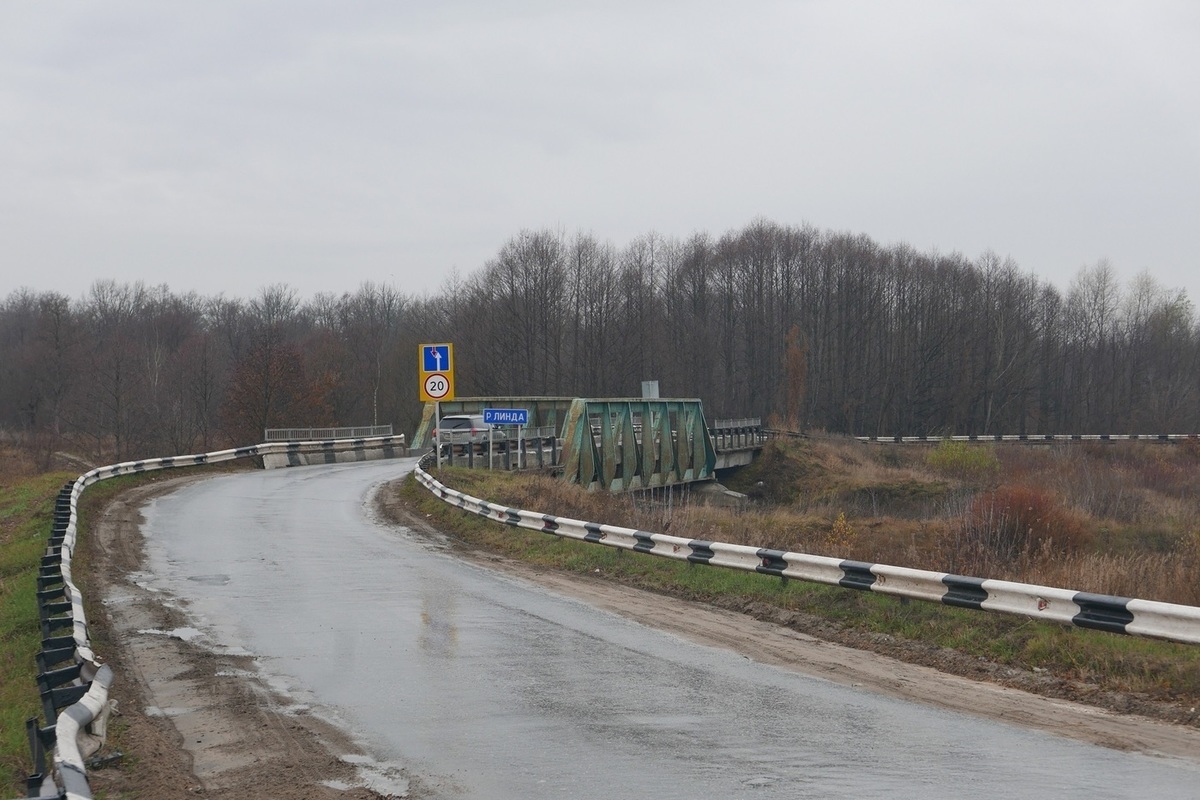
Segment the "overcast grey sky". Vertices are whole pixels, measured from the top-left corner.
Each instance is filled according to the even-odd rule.
[[[437,291],[451,271],[473,272],[523,227],[584,230],[620,246],[648,231],[681,238],[699,230],[718,235],[759,218],[868,234],[878,241],[976,256],[989,248],[1064,289],[1080,267],[1107,257],[1124,281],[1143,270],[1200,300],[1200,2],[601,2],[172,2],[0,1],[0,298],[21,285],[79,296],[95,278],[168,284],[173,290],[248,297],[266,284],[285,281],[304,293],[351,290],[364,280],[388,281],[409,292]]]

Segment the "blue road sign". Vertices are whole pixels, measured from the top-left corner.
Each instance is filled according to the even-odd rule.
[[[527,409],[501,409],[492,408],[483,410],[484,423],[491,425],[519,425],[524,426],[528,425],[528,419],[529,413]]]
[[[429,345],[422,348],[423,371],[429,373],[447,371],[450,367],[449,345]]]

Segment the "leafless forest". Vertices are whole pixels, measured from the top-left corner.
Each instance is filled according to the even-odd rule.
[[[0,302],[0,429],[35,453],[78,449],[88,456],[120,459],[202,450],[260,440],[264,427],[388,423],[411,433],[419,417],[416,352],[421,342],[450,341],[456,345],[458,395],[630,396],[639,394],[641,380],[659,379],[663,396],[700,397],[710,416],[761,416],[791,427],[861,434],[986,433],[1184,433],[1200,430],[1200,328],[1190,299],[1144,273],[1123,285],[1105,262],[1083,268],[1064,292],[991,253],[976,259],[879,244],[866,236],[759,221],[717,238],[701,233],[681,242],[650,234],[621,246],[553,231],[525,231],[510,239],[488,263],[469,275],[450,277],[433,296],[415,296],[400,286],[372,284],[304,299],[286,285],[268,286],[250,299],[175,293],[168,287],[107,281],[51,292],[16,291]]]

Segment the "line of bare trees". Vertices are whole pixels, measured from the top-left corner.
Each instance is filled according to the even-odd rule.
[[[411,432],[417,421],[416,350],[419,342],[454,341],[459,395],[629,396],[639,394],[641,380],[658,379],[664,396],[701,397],[710,416],[773,416],[784,424],[861,434],[1097,432],[1114,433],[1194,432],[1200,428],[1200,325],[1188,297],[1143,274],[1123,286],[1106,262],[1082,269],[1065,293],[988,252],[977,259],[879,245],[869,237],[758,221],[716,239],[701,233],[682,242],[648,234],[621,248],[586,234],[526,230],[508,241],[491,261],[464,279],[452,278],[433,296],[406,295],[401,288],[369,283],[348,292],[302,299],[289,286],[268,286],[250,300],[173,294],[167,287],[97,281],[76,299],[59,292],[16,291],[0,302],[0,428],[45,453],[78,446],[96,457],[128,458],[258,441],[264,427],[386,423]]]

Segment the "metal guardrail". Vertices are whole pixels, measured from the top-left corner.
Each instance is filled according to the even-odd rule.
[[[502,469],[559,468],[562,444],[554,427],[523,428],[519,437],[515,428],[495,429],[491,438],[484,434],[448,429],[439,432],[438,440],[442,459],[452,466],[463,466],[470,468]]]
[[[689,539],[578,520],[500,506],[446,487],[418,466],[414,471],[418,481],[445,502],[504,524],[667,558],[934,602],[957,607],[1004,613],[1079,627],[1200,645],[1200,608],[1190,606],[1073,591],[1057,588],[987,579],[716,542]]]
[[[1200,434],[1001,434],[981,435],[921,436],[863,436],[855,437],[858,441],[870,443],[939,443],[944,441],[967,442],[1027,442],[1031,443],[1048,442],[1092,441],[1132,441],[1173,442],[1200,438]]]
[[[341,427],[319,428],[297,428],[265,429],[264,434],[264,440],[268,442],[281,441],[314,441],[353,438],[367,438],[393,435],[393,426],[390,424],[377,426]]]
[[[714,421],[710,426],[710,430],[715,431],[729,429],[762,429],[761,418],[742,418],[740,419],[719,419]]]
[[[78,501],[84,490],[94,483],[123,475],[179,467],[217,463],[250,457],[313,451],[329,453],[405,447],[404,436],[382,436],[303,442],[274,442],[214,452],[126,462],[95,468],[62,487],[56,500],[53,523],[37,581],[37,597],[43,645],[36,657],[39,672],[36,679],[41,696],[46,724],[42,726],[36,717],[26,721],[34,772],[26,780],[27,798],[93,798],[87,779],[85,758],[103,745],[111,705],[107,696],[114,677],[109,667],[100,665],[91,647],[81,591],[72,579],[72,557],[77,543]],[[53,772],[47,768],[47,755],[53,751]]]
[[[418,449],[432,446],[436,409],[440,404],[440,416],[467,414],[471,415],[482,414],[484,410],[491,408],[507,408],[526,409],[529,413],[529,427],[551,427],[559,436],[565,416],[575,398],[537,396],[510,397],[462,398],[451,401],[443,401],[439,404],[431,402],[425,403],[421,420],[412,438],[412,447]]]
[[[759,449],[771,437],[771,433],[762,428],[761,418],[718,419],[710,425],[709,430],[716,452],[753,449]]]

